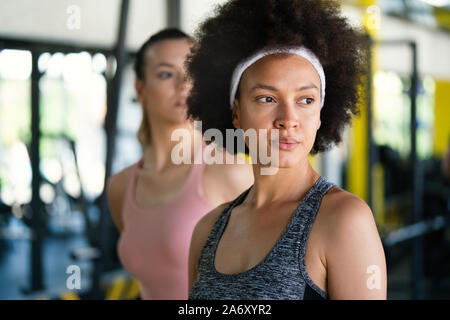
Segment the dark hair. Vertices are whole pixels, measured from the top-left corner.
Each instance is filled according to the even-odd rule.
[[[230,84],[233,71],[237,64],[262,48],[276,46],[304,46],[313,51],[322,63],[327,80],[325,105],[321,112],[321,125],[311,152],[313,154],[327,150],[334,143],[339,143],[342,138],[342,129],[351,122],[352,116],[358,114],[359,84],[361,84],[366,70],[366,37],[352,28],[341,14],[339,4],[332,0],[233,0],[216,8],[215,16],[209,18],[201,24],[195,35],[197,44],[188,60],[188,72],[193,81],[193,88],[188,99],[188,116],[202,121],[203,132],[211,128],[219,129],[225,135],[227,129],[233,129],[231,108],[229,104]]]
[[[163,30],[162,30],[155,34],[150,37],[140,48],[136,55],[134,66],[134,70],[137,78],[141,80],[145,80],[145,56],[147,49],[151,46],[156,43],[164,40],[168,40],[187,39],[191,41],[193,40],[192,38],[182,31],[176,28],[168,28]]]
[[[137,53],[134,64],[134,69],[137,79],[144,81],[145,79],[145,56],[147,49],[156,43],[165,40],[169,40],[186,39],[190,41],[194,40],[189,36],[180,30],[175,28],[169,28],[161,31],[151,36],[141,47]],[[137,136],[142,148],[145,148],[150,142],[150,130],[149,125],[147,119],[147,112],[144,106],[142,120],[138,131]]]

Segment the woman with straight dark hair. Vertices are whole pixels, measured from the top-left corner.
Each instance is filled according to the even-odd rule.
[[[187,109],[186,100],[192,87],[185,71],[185,62],[193,44],[193,40],[179,29],[166,29],[152,36],[138,51],[135,64],[136,81],[135,85],[138,99],[142,106],[143,116],[138,136],[143,149],[143,156],[137,163],[125,169],[111,178],[107,187],[109,202],[113,219],[120,233],[118,248],[119,257],[124,267],[139,281],[142,299],[182,300],[187,299],[187,276],[189,243],[194,226],[203,215],[218,205],[234,198],[251,185],[253,179],[250,166],[246,164],[221,166],[217,165],[206,166],[202,158],[205,147],[201,133],[195,131],[193,121],[187,118]],[[189,139],[187,145],[191,152],[188,163],[178,164],[172,160],[172,151],[179,142],[172,140],[172,132],[182,128]]]

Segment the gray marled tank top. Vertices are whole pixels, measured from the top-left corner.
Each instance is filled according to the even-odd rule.
[[[189,295],[190,300],[200,299],[205,300],[293,300],[316,299],[327,299],[328,295],[311,280],[306,271],[305,260],[306,243],[317,212],[323,197],[334,185],[321,176],[315,184],[307,193],[296,209],[288,225],[279,239],[264,260],[251,269],[241,273],[227,275],[217,271],[214,264],[216,249],[224,231],[233,208],[242,203],[249,192],[251,187],[230,203],[217,220],[201,252],[198,263],[197,279]]]

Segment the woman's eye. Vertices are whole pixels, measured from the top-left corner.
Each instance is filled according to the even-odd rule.
[[[257,101],[265,103],[273,103],[274,101],[274,99],[273,98],[269,96],[267,96],[263,97],[257,98]]]
[[[159,78],[165,80],[163,79],[168,79],[172,77],[172,73],[168,72],[163,72],[158,75]]]
[[[314,101],[314,99],[312,98],[305,98],[299,101],[302,102],[300,103],[306,104],[308,105],[313,103]]]

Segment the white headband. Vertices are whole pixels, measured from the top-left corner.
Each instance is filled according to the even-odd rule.
[[[325,75],[323,68],[319,60],[313,52],[308,49],[304,47],[278,47],[280,48],[264,49],[259,51],[239,64],[238,64],[233,73],[232,78],[231,84],[230,105],[232,109],[233,107],[235,98],[239,83],[241,79],[243,73],[252,65],[259,60],[266,56],[279,53],[286,53],[295,54],[302,57],[306,59],[313,65],[317,72],[320,78],[321,84],[321,108],[323,108],[325,99],[325,90],[326,86]]]

